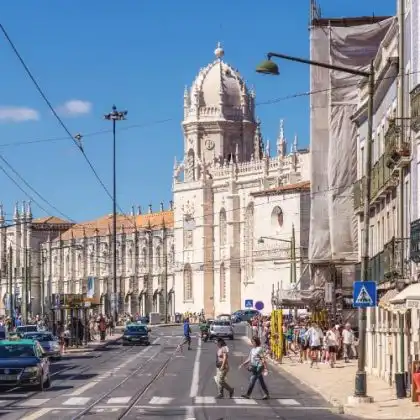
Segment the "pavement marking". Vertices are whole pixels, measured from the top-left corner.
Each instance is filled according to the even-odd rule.
[[[235,398],[231,399],[237,404],[248,405],[256,405],[258,404],[256,400],[251,399]]]
[[[198,392],[199,386],[200,376],[199,378],[200,368],[200,360],[202,348],[201,349],[202,342],[200,336],[198,339],[196,354],[194,362],[193,372],[191,385],[190,392],[190,396],[191,398],[196,397]]]
[[[22,407],[30,407],[35,408],[33,407],[38,407],[43,404],[49,401],[50,400],[49,398],[45,399],[41,399],[33,398],[18,404],[18,405]]]
[[[74,405],[76,406],[81,405],[85,405],[90,399],[91,398],[81,397],[73,397],[75,398],[70,398],[63,403],[63,405]]]
[[[207,396],[196,396],[195,399],[195,403],[198,404],[214,404],[216,403],[216,399],[215,397]]]
[[[12,402],[9,400],[0,400],[0,407],[10,404]]]
[[[243,357],[248,356],[243,352],[237,351],[233,351],[235,352],[232,352],[232,355],[235,357]]]
[[[167,405],[172,402],[173,398],[169,397],[154,397],[150,400],[149,404],[154,405]]]
[[[114,398],[110,398],[107,402],[107,404],[119,405],[120,404],[128,404],[132,397],[112,397]]]
[[[268,410],[272,411],[274,407],[271,405],[259,404],[261,405],[238,405],[240,404],[222,405],[215,404],[213,405],[206,405],[205,408],[211,410],[209,409],[224,410],[236,409],[249,410]],[[332,407],[323,407],[291,406],[283,407],[283,409],[293,411],[304,411],[306,410],[311,412],[316,411],[332,411]],[[142,410],[145,412],[149,412],[152,410],[162,410],[162,405],[139,405],[134,407],[138,410]],[[168,410],[182,409],[187,410],[194,410],[197,406],[166,405],[164,409]]]
[[[52,408],[43,408],[39,410],[38,410],[31,414],[20,419],[21,420],[36,420],[41,417],[47,414],[54,409]]]
[[[193,407],[189,407],[185,409],[187,410],[186,411],[185,416],[186,416],[185,420],[196,420],[195,416],[194,409]]]
[[[93,387],[99,383],[98,381],[91,381],[93,382],[89,382],[81,387],[77,389],[71,393],[67,394],[64,395],[66,396],[78,396],[85,392],[87,390]]]
[[[5,393],[2,397],[7,399],[22,398],[26,398],[30,396],[32,394],[28,393],[14,393],[16,394],[10,393]]]
[[[277,399],[277,402],[282,405],[287,406],[300,406],[301,404],[297,401],[294,399]]]

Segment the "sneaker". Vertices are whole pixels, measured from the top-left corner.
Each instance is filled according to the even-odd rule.
[[[234,395],[234,390],[232,387],[232,389],[229,393],[229,398],[231,398],[232,399]]]
[[[219,394],[214,398],[219,399],[223,399],[224,397],[224,395],[223,394]]]
[[[245,399],[250,399],[250,396],[247,394],[242,394],[241,397]]]
[[[267,394],[263,396],[262,400],[269,400],[270,398],[271,397]]]

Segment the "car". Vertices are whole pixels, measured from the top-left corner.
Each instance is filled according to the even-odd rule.
[[[143,316],[145,317],[139,317],[137,321],[138,323],[145,324],[149,324],[149,317],[147,316]]]
[[[254,318],[256,316],[260,315],[259,311],[258,311],[254,309],[246,309],[244,310],[236,311],[233,315],[234,322],[243,322],[243,321],[247,322]]]
[[[23,335],[23,338],[25,338],[38,341],[47,356],[53,359],[58,360],[62,357],[60,349],[60,344],[57,337],[54,337],[52,333],[48,332],[28,332]]]
[[[123,346],[130,345],[146,345],[146,346],[150,345],[149,329],[146,325],[136,324],[130,324],[126,326],[126,327],[123,333],[122,342]]]
[[[41,391],[51,386],[50,364],[48,356],[44,352],[41,346],[37,341],[26,339],[21,339],[17,340],[4,340],[0,342],[0,387],[34,387]]]
[[[231,339],[232,341],[234,338],[234,332],[233,327],[231,322],[226,320],[215,320],[210,326],[210,339],[212,339],[220,337],[227,337]]]
[[[33,332],[38,332],[39,330],[37,325],[24,325],[16,327],[16,334],[20,337],[24,337],[22,336],[26,333]]]

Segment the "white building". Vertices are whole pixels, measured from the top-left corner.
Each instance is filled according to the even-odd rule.
[[[177,311],[205,312],[208,317],[244,308],[245,298],[263,302],[267,311],[271,311],[272,285],[281,281],[284,289],[290,288],[290,239],[295,228],[298,265],[295,278],[300,278],[301,262],[305,255],[309,231],[309,152],[298,150],[296,137],[289,154],[286,153],[286,141],[281,123],[276,155],[271,158],[269,145],[264,146],[259,122],[255,115],[255,94],[248,89],[238,71],[222,60],[224,52],[220,45],[215,51],[216,59],[200,71],[190,89],[186,89],[184,95],[184,157],[181,163],[175,163],[173,184],[174,204],[174,238],[177,262],[175,273],[175,306]],[[261,236],[269,237],[259,242]]]

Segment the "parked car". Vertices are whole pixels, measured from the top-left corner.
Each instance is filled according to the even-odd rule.
[[[57,337],[54,337],[52,333],[48,332],[30,332],[24,334],[23,338],[25,338],[38,341],[43,349],[45,354],[53,359],[57,360],[61,359],[60,345]]]
[[[234,338],[234,332],[233,327],[231,322],[226,320],[215,320],[210,326],[210,339],[212,339],[220,337],[227,337],[231,339],[232,341]]]
[[[130,324],[126,326],[124,331],[122,340],[123,346],[130,345],[146,345],[146,346],[150,345],[149,328],[145,325],[134,324]]]
[[[40,344],[36,341],[27,339],[22,339],[18,340],[5,340],[0,342],[0,386],[27,387],[36,387],[41,391],[51,386],[50,363]]]
[[[243,321],[247,322],[249,321],[256,316],[260,315],[260,312],[254,309],[247,309],[243,310],[237,311],[231,316],[235,318],[232,319],[233,322],[243,322]]]
[[[16,334],[20,337],[24,337],[22,336],[26,333],[33,332],[38,332],[39,330],[37,325],[35,324],[33,325],[24,325],[16,327]]]

